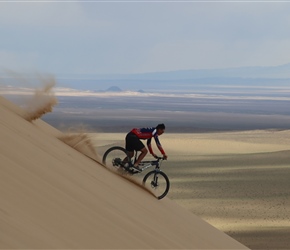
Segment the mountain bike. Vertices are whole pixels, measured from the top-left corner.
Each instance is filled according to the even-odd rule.
[[[122,147],[117,146],[109,148],[104,154],[102,161],[106,166],[110,167],[114,167],[114,168],[123,170],[132,175],[138,174],[151,167],[156,167],[146,174],[143,179],[143,185],[151,187],[154,191],[155,194],[158,199],[161,199],[165,197],[169,191],[170,185],[169,179],[165,173],[160,170],[161,164],[164,159],[163,157],[156,157],[156,160],[148,161],[142,161],[139,165],[139,171],[133,168],[134,162],[136,161],[138,153],[137,154],[137,150],[133,159],[130,158],[127,151]]]

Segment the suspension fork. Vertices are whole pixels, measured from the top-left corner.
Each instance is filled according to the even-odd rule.
[[[155,170],[153,181],[151,183],[154,187],[158,187],[158,174],[160,171],[158,166]]]

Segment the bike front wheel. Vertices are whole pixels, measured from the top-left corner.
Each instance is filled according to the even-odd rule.
[[[166,174],[160,171],[159,171],[154,170],[149,172],[144,176],[143,181],[143,185],[153,190],[153,192],[158,199],[161,199],[165,197],[169,191],[170,185],[169,179]]]
[[[124,168],[129,164],[130,160],[129,156],[128,156],[127,152],[124,148],[117,146],[116,147],[112,147],[107,150],[104,155],[102,161],[106,166],[111,167],[118,169],[121,167]]]

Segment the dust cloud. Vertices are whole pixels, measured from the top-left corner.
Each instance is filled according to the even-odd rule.
[[[92,141],[90,137],[87,133],[64,133],[59,139],[68,145],[75,149],[81,153],[98,162],[99,163],[101,163],[101,159],[97,153],[96,148]]]
[[[54,94],[53,90],[52,90],[56,83],[55,79],[51,77],[52,78],[45,79],[43,88],[39,89],[36,89],[31,99],[27,100],[27,102],[23,107],[24,109],[27,113],[25,117],[26,120],[31,121],[41,118],[43,115],[49,112],[52,112],[53,107],[58,103],[57,99]]]

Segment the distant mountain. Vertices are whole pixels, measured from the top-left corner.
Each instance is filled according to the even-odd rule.
[[[185,80],[207,78],[266,78],[277,79],[286,78],[290,78],[290,63],[284,65],[263,67],[259,66],[253,67],[241,67],[218,69],[203,69],[181,70],[162,72],[154,72],[134,74],[126,74],[94,75],[82,75],[74,76],[74,78],[102,80],[112,80],[110,81],[119,80],[157,80],[161,81],[180,80]]]
[[[162,72],[154,72],[135,74],[121,74],[99,75],[94,74],[78,75],[56,75],[57,86],[82,90],[99,91],[107,86],[112,86],[105,91],[112,92],[119,92],[123,90],[130,90],[137,91],[141,89],[143,91],[169,91],[176,90],[181,91],[206,89],[223,85],[230,86],[238,86],[250,87],[257,86],[261,87],[268,86],[289,86],[290,82],[290,63],[284,65],[269,67],[243,67],[219,69],[203,69],[181,70]],[[27,86],[27,84],[20,79],[14,79],[10,77],[0,75],[0,83],[5,85],[18,86]],[[30,77],[29,82],[34,82],[39,83],[39,78]]]
[[[108,92],[122,92],[122,88],[121,90],[120,88],[116,86],[112,86],[110,87],[105,91]]]
[[[124,77],[128,77],[129,79],[156,80],[185,80],[207,78],[280,78],[278,79],[285,78],[290,78],[290,63],[284,65],[272,67],[243,67],[237,68],[215,69],[211,69],[189,70],[183,70],[164,72],[157,72],[142,74],[138,74],[123,76]],[[121,76],[117,76],[121,79]]]

